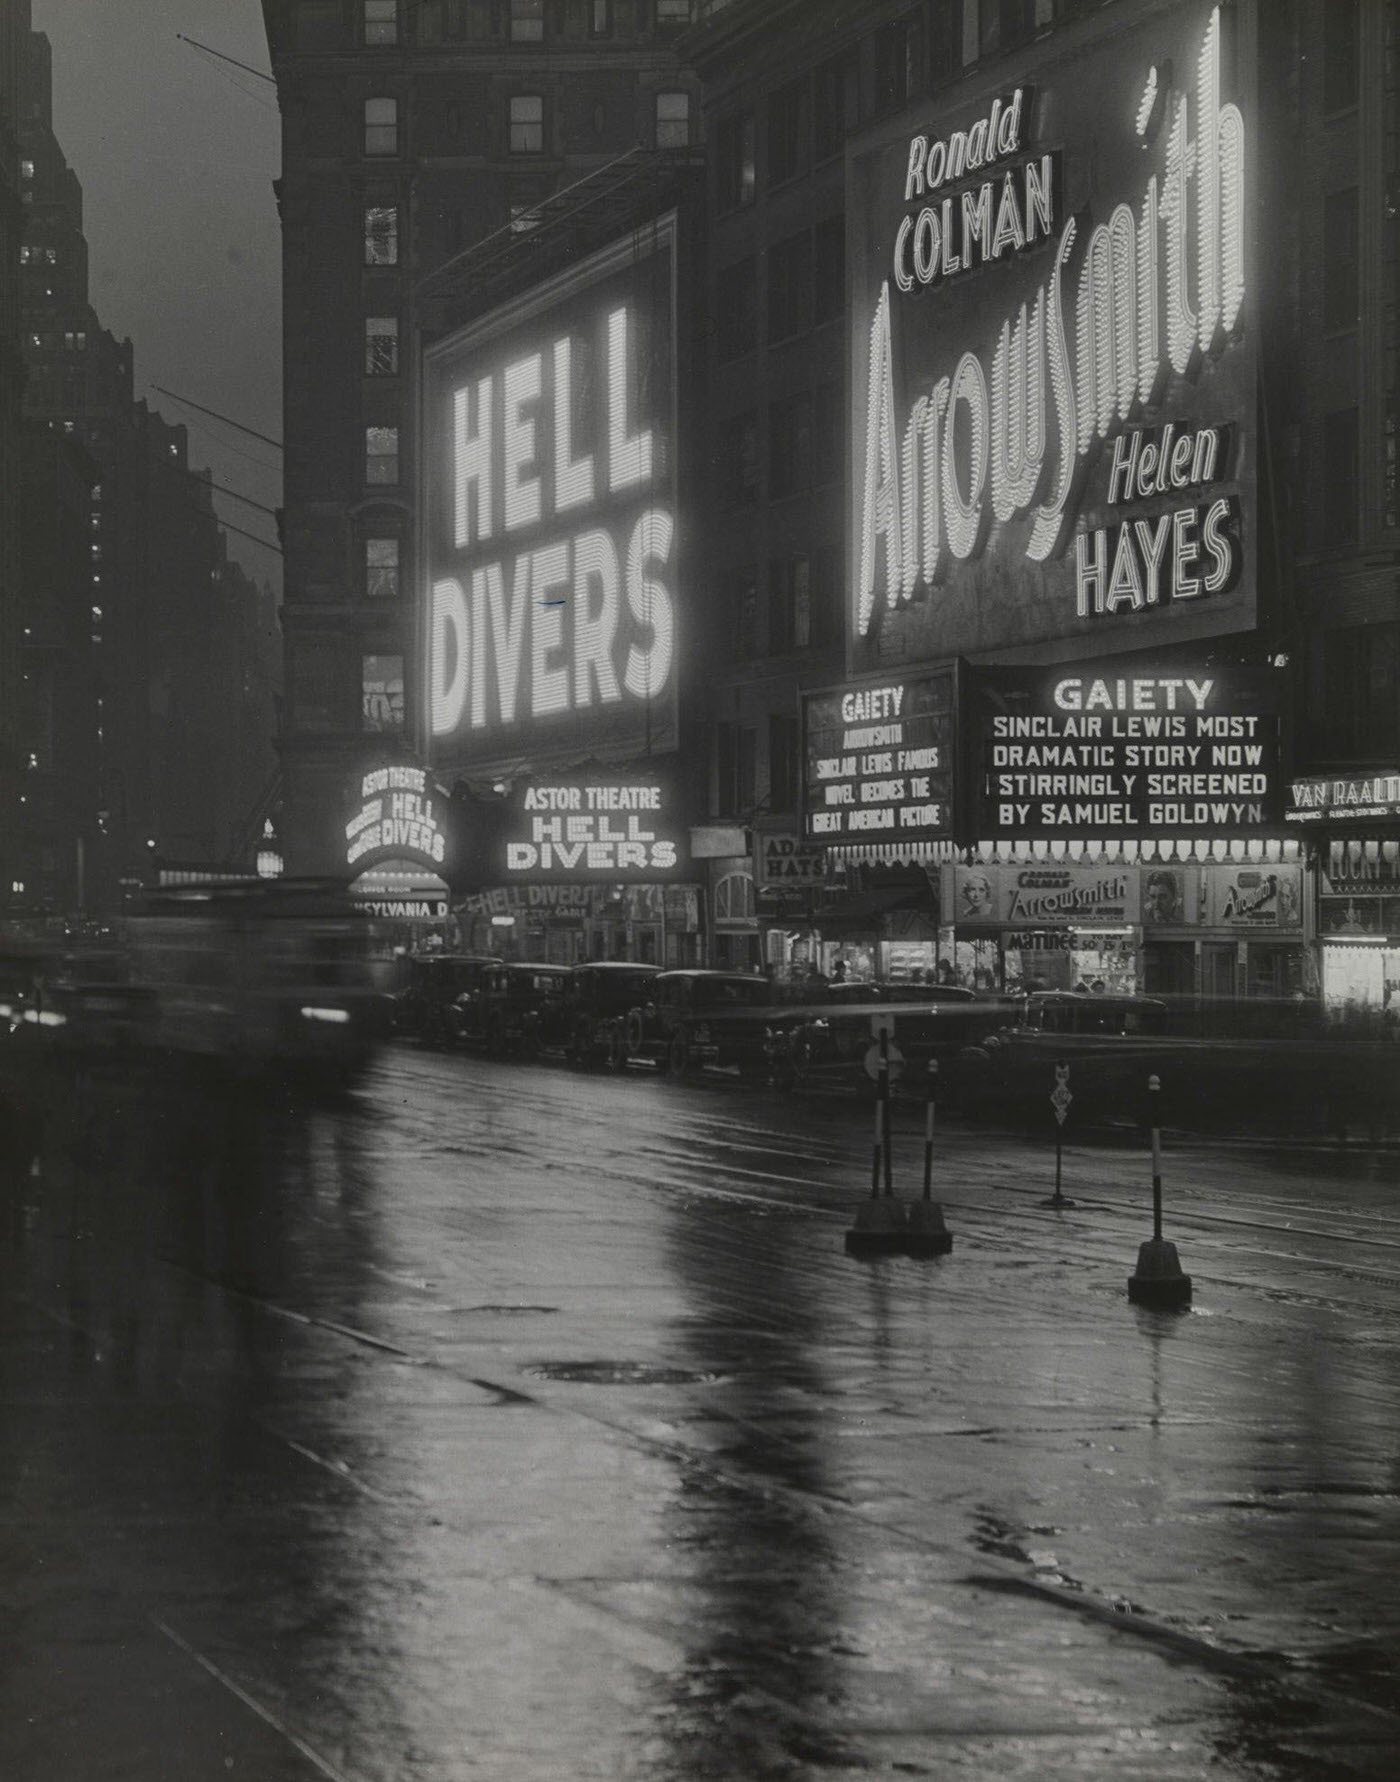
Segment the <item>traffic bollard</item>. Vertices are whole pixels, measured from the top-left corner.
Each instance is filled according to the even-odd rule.
[[[1069,1067],[1064,1061],[1055,1064],[1055,1087],[1050,1097],[1055,1123],[1055,1182],[1054,1193],[1040,1202],[1042,1206],[1054,1209],[1073,1208],[1077,1203],[1062,1194],[1062,1147],[1063,1129],[1073,1097],[1068,1087]]]
[[[1154,1074],[1148,1079],[1152,1161],[1153,1205],[1153,1237],[1140,1246],[1136,1271],[1127,1281],[1130,1302],[1158,1309],[1178,1309],[1190,1306],[1192,1290],[1191,1278],[1183,1273],[1175,1246],[1162,1237],[1162,1176],[1159,1103],[1160,1079]]]
[[[941,1204],[932,1200],[932,1170],[938,1064],[930,1057],[927,1069],[923,1189],[922,1199],[911,1204],[908,1210],[906,1252],[913,1257],[927,1258],[950,1253],[953,1242],[952,1235],[947,1231]]]
[[[893,1197],[889,1118],[889,1063],[887,1034],[880,1034],[880,1057],[876,1088],[870,1197],[857,1208],[854,1224],[845,1234],[845,1248],[848,1255],[867,1256],[898,1254],[904,1249],[906,1231],[905,1208]],[[883,1162],[884,1194],[880,1193]]]

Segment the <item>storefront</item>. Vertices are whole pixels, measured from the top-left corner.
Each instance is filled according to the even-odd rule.
[[[1400,1029],[1400,840],[1356,837],[1326,841],[1319,858],[1318,922],[1321,993],[1332,1018],[1394,1037]]]

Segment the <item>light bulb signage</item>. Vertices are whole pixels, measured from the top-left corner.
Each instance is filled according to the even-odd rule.
[[[1130,668],[1108,661],[1089,666],[1063,665],[1048,669],[970,669],[965,682],[973,760],[968,832],[976,839],[1184,836],[1272,831],[1281,827],[1280,696],[1276,672],[1228,666],[1145,666],[1136,659]]]
[[[424,358],[425,569],[423,614],[425,713],[433,762],[455,765],[598,746],[661,750],[674,744],[679,550],[674,495],[673,225],[667,218],[426,351]]]
[[[368,771],[356,779],[353,813],[342,828],[345,864],[359,874],[386,858],[403,858],[435,871],[442,867],[447,853],[447,839],[440,824],[443,801],[420,767],[405,765],[386,765]]]
[[[852,158],[848,234],[852,282],[850,663],[857,670],[1073,636],[1091,653],[1248,627],[1254,620],[1254,361],[1248,219],[1253,114],[1239,8],[1185,3],[1072,52],[1050,40],[1033,85],[971,97],[945,113],[952,128],[888,130]]]
[[[955,674],[951,668],[931,674],[857,683],[804,696],[805,795],[803,836],[809,844],[829,846],[879,842],[895,848],[901,842],[925,842],[950,836],[953,828]]]
[[[1285,815],[1289,824],[1310,824],[1365,823],[1381,819],[1392,820],[1400,815],[1400,772],[1392,770],[1361,775],[1297,777],[1290,782],[1289,805]]]
[[[622,884],[678,881],[686,877],[688,832],[669,770],[648,774],[639,769],[635,774],[573,773],[517,783],[485,829],[483,841],[487,856],[481,878],[489,885],[613,882]]]

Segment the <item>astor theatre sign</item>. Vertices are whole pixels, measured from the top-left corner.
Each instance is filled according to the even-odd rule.
[[[1255,395],[1248,218],[1252,105],[1244,88],[1246,7],[1164,6],[1132,29],[1036,68],[1035,84],[991,92],[869,140],[853,154],[847,240],[852,276],[850,666],[857,671],[1045,640],[1073,639],[1082,653],[1248,628],[1254,621]]]

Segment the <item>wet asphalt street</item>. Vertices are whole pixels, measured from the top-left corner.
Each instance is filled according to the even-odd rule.
[[[1125,1284],[1150,1225],[1150,1164],[1140,1149],[1069,1148],[1063,1184],[1078,1206],[1050,1212],[1051,1147],[952,1127],[940,1135],[936,1183],[956,1245],[940,1262],[849,1260],[842,1235],[869,1182],[869,1115],[850,1101],[792,1101],[740,1087],[507,1064],[393,1048],[356,1093],[322,1106],[117,1066],[28,1089],[44,1116],[39,1164],[11,1160],[0,1209],[0,1776],[12,1782],[489,1778],[489,1782],[873,1777],[1318,1778],[1400,1774],[1400,1154],[1176,1145],[1166,1156],[1167,1229],[1196,1285],[1194,1309],[1182,1317],[1131,1308]],[[919,1192],[921,1117],[904,1106],[896,1188]]]

